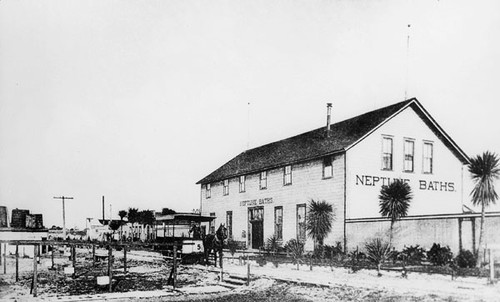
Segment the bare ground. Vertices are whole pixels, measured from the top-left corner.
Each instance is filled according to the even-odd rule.
[[[107,261],[98,263],[93,268],[89,250],[79,249],[78,253],[75,279],[63,273],[63,267],[70,264],[69,258],[60,255],[55,259],[56,269],[50,271],[51,262],[49,257],[42,258],[38,268],[39,274],[38,297],[34,299],[30,292],[32,279],[33,259],[20,259],[20,281],[16,283],[14,274],[15,262],[13,257],[7,258],[7,275],[0,268],[0,301],[13,301],[51,300],[60,301],[110,300],[121,301],[269,301],[500,301],[500,287],[496,285],[487,285],[487,280],[473,277],[451,280],[449,276],[438,275],[412,274],[406,280],[394,272],[385,272],[383,277],[377,277],[375,271],[364,270],[353,273],[341,268],[316,267],[311,272],[306,265],[297,270],[295,266],[281,265],[276,269],[271,263],[262,267],[251,261],[252,283],[248,286],[240,286],[234,289],[221,286],[218,280],[219,276],[218,270],[197,265],[184,265],[179,267],[178,274],[179,289],[175,290],[167,283],[170,272],[171,264],[165,261],[162,256],[153,252],[137,251],[128,253],[128,273],[123,273],[122,253],[114,252],[113,293],[109,293],[107,286],[96,285],[96,277],[107,274]],[[225,279],[230,275],[246,276],[247,266],[231,260],[226,260],[224,265]],[[104,255],[106,251],[98,251]]]

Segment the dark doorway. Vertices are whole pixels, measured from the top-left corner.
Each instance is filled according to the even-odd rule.
[[[257,249],[263,246],[263,222],[261,221],[256,221],[252,222],[252,247],[253,249]]]
[[[259,249],[264,245],[263,218],[264,217],[263,212],[264,211],[263,207],[256,207],[254,208],[250,208],[248,214],[249,212],[249,234],[250,232],[249,241],[252,249]]]

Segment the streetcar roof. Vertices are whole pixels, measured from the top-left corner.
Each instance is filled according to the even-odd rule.
[[[158,216],[156,217],[156,221],[169,222],[181,221],[200,222],[209,222],[215,219],[217,217],[213,216],[204,216],[199,214],[191,213],[177,213],[175,214],[171,214]]]

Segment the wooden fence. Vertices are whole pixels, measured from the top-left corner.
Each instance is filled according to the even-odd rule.
[[[76,277],[76,247],[81,246],[92,247],[92,266],[95,267],[97,257],[95,252],[96,246],[100,247],[104,247],[109,251],[107,256],[108,262],[107,272],[109,280],[109,291],[112,292],[112,287],[113,259],[112,255],[113,249],[117,250],[119,249],[123,251],[124,260],[124,273],[127,273],[127,252],[131,250],[150,250],[150,247],[179,247],[183,245],[183,242],[163,243],[151,243],[129,242],[100,242],[78,241],[74,240],[70,241],[24,240],[0,240],[0,265],[3,263],[3,273],[6,274],[6,256],[7,244],[16,246],[15,253],[15,276],[16,282],[19,281],[19,246],[33,246],[34,250],[33,265],[32,293],[35,298],[37,296],[38,262],[40,254],[40,246],[49,246],[51,251],[52,268],[54,268],[54,246],[69,246],[71,251],[71,258],[73,270],[72,275]],[[177,264],[178,260],[177,248],[173,248],[173,263],[171,273],[173,287],[175,290],[177,283]],[[3,261],[2,260],[2,244],[3,246]]]

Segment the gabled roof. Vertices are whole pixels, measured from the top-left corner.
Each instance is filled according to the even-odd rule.
[[[197,184],[205,184],[243,175],[257,172],[338,153],[342,153],[351,148],[407,107],[412,106],[421,118],[455,155],[465,165],[469,160],[465,154],[442,129],[415,98],[413,98],[354,117],[331,125],[328,136],[325,126],[302,134],[245,151],[240,154],[204,178],[197,182]]]

